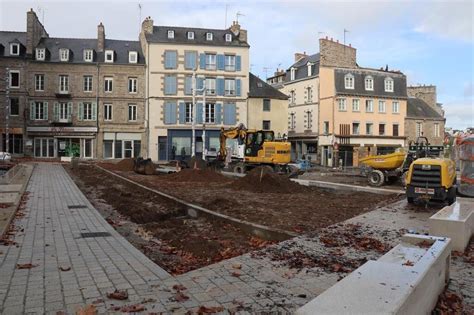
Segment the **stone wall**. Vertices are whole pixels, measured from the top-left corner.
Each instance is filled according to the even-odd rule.
[[[330,40],[326,38],[326,39],[319,39],[320,49],[320,65],[323,67],[332,67],[353,68],[357,67],[356,62],[356,49],[350,46],[341,44],[337,41]]]
[[[35,48],[38,44],[42,37],[49,37],[49,36],[41,22],[39,20],[35,12],[31,9],[27,14],[27,26],[26,51],[27,55],[32,56]]]
[[[407,145],[411,141],[416,141],[417,136],[416,133],[416,123],[422,123],[422,128],[423,136],[427,137],[429,142],[433,145],[443,145],[444,137],[445,119],[423,119],[405,118],[405,130]],[[435,124],[439,124],[439,136],[435,136]]]
[[[442,109],[437,104],[437,97],[436,86],[432,85],[424,85],[422,86],[408,86],[407,89],[407,93],[409,97],[413,97],[416,98],[421,99],[424,101],[441,115],[444,116],[444,113]]]

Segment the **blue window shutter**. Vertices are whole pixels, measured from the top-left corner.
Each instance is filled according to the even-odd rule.
[[[224,70],[225,68],[225,66],[224,55],[218,54],[217,57],[217,70]]]
[[[206,67],[206,57],[204,53],[201,53],[200,56],[200,67],[201,69],[205,69]]]
[[[165,94],[168,95],[176,94],[176,76],[165,76]]]
[[[31,101],[33,102],[30,102],[30,120],[35,120],[35,111],[36,105],[35,107],[35,102]]]
[[[217,95],[222,96],[224,95],[224,90],[225,88],[224,83],[225,85],[224,78],[217,78],[216,83]]]
[[[197,57],[197,53],[195,52],[191,52],[190,55],[190,65],[191,69],[197,69],[196,62]]]
[[[177,53],[178,52],[175,51],[171,52],[171,63],[172,69],[176,69],[177,67]]]
[[[195,88],[198,90],[202,89],[204,85],[204,78],[200,77],[198,77],[196,83],[197,87]],[[197,94],[201,95],[203,94],[202,91],[201,92],[197,92]]]
[[[165,95],[169,95],[170,93],[170,79],[169,81],[170,77],[169,76],[165,76],[164,81],[164,93]]]
[[[172,94],[176,94],[177,92],[177,78],[176,76],[172,76],[171,79],[171,90]]]
[[[237,55],[235,59],[236,67],[236,71],[241,71],[241,56],[239,56]]]
[[[236,96],[241,96],[241,79],[236,79]]]
[[[165,62],[165,69],[169,69],[170,67],[169,53],[170,53],[169,51],[165,51],[165,56],[164,54]]]
[[[231,103],[227,104],[224,104],[224,124],[227,125],[235,125],[236,123],[236,108],[235,104]]]
[[[170,124],[170,109],[171,111],[170,105],[169,103],[164,103],[164,124]]]
[[[191,95],[192,93],[192,77],[190,76],[186,76],[185,79],[185,89],[184,93],[187,95]]]
[[[185,68],[188,69],[195,69],[196,67],[196,53],[194,52],[185,52]]]
[[[221,107],[222,107],[220,103],[216,103],[218,104],[215,104],[215,123],[217,124],[221,124],[221,120],[222,112]]]
[[[179,123],[181,124],[185,124],[186,108],[186,106],[184,102],[180,102],[179,105]]]
[[[177,118],[176,107],[176,103],[168,102],[166,103],[165,104],[165,115],[164,123],[167,124],[176,124]]]
[[[165,68],[168,69],[176,69],[177,57],[176,51],[165,51]]]
[[[203,103],[199,102],[200,103],[197,103],[196,117],[196,121],[198,124],[202,124],[203,122],[202,115],[203,117]]]

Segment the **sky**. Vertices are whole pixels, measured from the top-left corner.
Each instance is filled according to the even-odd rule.
[[[319,49],[318,39],[327,36],[343,43],[346,28],[346,42],[357,48],[357,61],[360,66],[378,68],[387,66],[391,69],[400,70],[406,74],[409,85],[424,84],[437,86],[438,102],[442,103],[446,114],[446,126],[458,129],[474,126],[474,0],[463,1],[395,0],[391,1],[377,0],[352,1],[324,0],[272,0],[211,1],[207,0],[139,1],[122,0],[90,1],[44,1],[0,0],[0,30],[26,31],[26,13],[31,7],[36,11],[51,37],[96,38],[98,22],[104,22],[107,39],[138,39],[140,21],[151,15],[155,25],[185,26],[223,29],[230,26],[237,16],[242,28],[247,29],[250,48],[251,71],[262,78],[272,75],[277,68],[288,68],[294,61],[294,52],[318,53]]]

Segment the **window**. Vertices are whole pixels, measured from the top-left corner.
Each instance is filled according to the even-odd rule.
[[[262,129],[265,130],[271,130],[271,121],[269,120],[263,120],[262,125]]]
[[[288,126],[290,130],[294,130],[296,125],[296,113],[292,112],[289,117],[289,122]]]
[[[68,93],[69,91],[69,79],[68,75],[60,75],[59,78],[59,92],[62,93]]]
[[[360,100],[358,99],[353,99],[352,102],[352,111],[355,112],[359,112],[360,110]]]
[[[307,65],[307,70],[308,76],[311,76],[312,74],[312,63],[308,62]]]
[[[290,71],[290,80],[295,80],[295,73],[296,69],[295,68],[291,68]]]
[[[177,67],[177,51],[165,51],[164,55],[165,61],[165,69],[176,69]]]
[[[296,95],[294,90],[292,90],[291,92],[290,90],[290,94],[289,101],[292,106],[293,105],[296,103]]]
[[[373,112],[373,100],[366,100],[366,112]]]
[[[326,135],[329,134],[329,121],[324,121],[323,129],[323,133]]]
[[[104,104],[104,120],[107,121],[112,121],[112,104]]]
[[[206,94],[209,95],[215,95],[216,93],[216,79],[214,78],[206,78]]]
[[[225,71],[235,71],[235,56],[233,55],[225,55]]]
[[[384,134],[385,136],[385,124],[381,123],[380,125],[379,123],[379,135],[383,136]]]
[[[60,57],[60,61],[69,61],[69,49],[60,49],[59,51]]]
[[[232,42],[232,35],[230,34],[226,34],[225,37],[225,41],[228,42]]]
[[[35,91],[44,91],[44,74],[35,74]]]
[[[187,38],[190,40],[194,40],[194,32],[189,31],[188,33],[187,31]]]
[[[354,89],[354,76],[351,74],[346,74],[344,78],[345,84],[345,89]]]
[[[344,98],[339,98],[338,101],[338,107],[339,111],[345,111],[347,110],[346,105],[346,99]]]
[[[9,73],[9,87],[12,88],[19,88],[20,86],[20,71],[16,70],[10,70]]]
[[[234,96],[235,94],[235,80],[233,79],[225,79],[225,95],[228,96]]]
[[[359,128],[360,130],[360,124],[358,123],[352,123],[352,128],[353,132],[352,132],[354,135],[358,135],[360,131]]]
[[[194,69],[196,68],[196,64],[197,54],[195,51],[186,51],[185,54],[185,69]]]
[[[423,127],[421,122],[417,122],[416,125],[416,137],[419,137],[423,135]]]
[[[52,138],[40,138],[36,137],[34,140],[34,153],[35,157],[54,157],[54,139]]]
[[[271,112],[271,100],[269,99],[263,99],[263,111],[269,112],[270,110]]]
[[[192,123],[193,111],[193,104],[189,102],[185,104],[185,123]]]
[[[391,135],[395,136],[399,136],[399,125],[397,124],[393,124],[393,134]]]
[[[385,78],[384,82],[385,92],[393,92],[394,88],[394,82],[392,78]]]
[[[10,98],[10,115],[13,116],[18,116],[19,114],[19,98],[15,98]]]
[[[307,101],[308,103],[312,102],[312,89],[311,87],[307,87],[306,89]]]
[[[168,30],[167,35],[168,39],[174,39],[174,31],[172,30]]]
[[[45,59],[45,48],[37,48],[36,51],[36,60],[44,61]]]
[[[93,50],[91,49],[85,49],[83,55],[84,53],[83,57],[85,62],[92,62],[93,60]]]
[[[111,77],[105,77],[104,80],[104,91],[107,92],[112,92],[113,90],[113,78]]]
[[[305,126],[307,130],[310,130],[312,127],[312,110],[309,110],[305,111],[305,116],[306,122],[307,122]]]
[[[214,54],[206,54],[206,69],[211,70],[215,70],[216,68],[216,55]]]
[[[379,100],[378,108],[378,112],[381,113],[385,113],[386,111],[385,101]]]
[[[107,63],[113,63],[114,61],[114,51],[112,50],[106,50],[105,53],[105,60],[103,60]]]
[[[137,78],[129,78],[128,81],[128,89],[129,93],[137,93]]]
[[[106,158],[113,158],[113,140],[103,140],[103,157]]]
[[[213,33],[209,32],[207,32],[206,35],[206,40],[208,41],[212,41],[213,39]]]
[[[10,132],[9,137],[9,146],[8,151],[9,153],[18,154],[22,154],[23,152],[23,135],[19,134],[11,134]],[[6,148],[6,134],[3,134],[3,148]]]
[[[68,111],[68,103],[66,102],[61,102],[58,104],[57,113],[57,117],[59,120],[60,121],[69,121],[70,115]]]
[[[365,90],[369,91],[373,91],[374,89],[374,85],[373,78],[371,76],[367,76],[365,79]]]
[[[392,113],[399,113],[399,102],[397,101],[393,101],[392,104]]]
[[[164,94],[167,95],[172,95],[176,94],[177,90],[176,86],[177,84],[177,79],[175,75],[166,75],[165,78],[165,89]]]
[[[14,56],[18,56],[20,53],[20,45],[17,43],[11,43],[10,46],[10,55]]]
[[[366,123],[366,134],[368,135],[372,135],[373,133],[373,123]]]
[[[135,51],[129,51],[128,58],[129,56],[129,63],[137,63],[138,61],[138,53]]]
[[[213,103],[206,103],[205,110],[205,122],[208,123],[215,123],[215,104]]]
[[[137,119],[137,105],[133,104],[129,104],[128,107],[128,120],[131,121],[136,121]]]
[[[434,137],[440,137],[440,132],[439,123],[435,123],[434,126]]]
[[[82,119],[87,121],[88,120],[93,120],[94,115],[93,114],[93,104],[91,103],[83,103]]]
[[[83,91],[86,92],[90,92],[92,91],[93,81],[93,77],[88,75],[83,77]]]
[[[47,104],[43,102],[34,102],[32,118],[35,120],[43,120],[47,119]]]

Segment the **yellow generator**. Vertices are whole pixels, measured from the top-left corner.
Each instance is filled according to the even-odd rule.
[[[455,162],[449,159],[441,158],[420,158],[411,163],[406,179],[406,194],[408,203],[413,203],[415,199],[420,198],[426,201],[433,200],[446,201],[450,204],[454,203],[456,199],[456,169]]]

